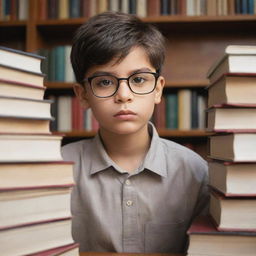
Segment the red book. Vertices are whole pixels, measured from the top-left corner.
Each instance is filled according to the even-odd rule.
[[[46,0],[38,0],[38,16],[40,20],[46,20],[48,17],[48,1]]]
[[[31,254],[26,255],[29,256],[51,256],[55,255],[55,256],[64,254],[68,253],[69,256],[78,256],[79,254],[79,244],[77,243],[74,243],[59,247],[58,247],[43,251]]]
[[[62,218],[57,220],[52,221],[52,220],[30,224],[22,226],[1,230],[0,235],[1,255],[26,255],[36,253],[54,248],[63,246],[74,243],[71,233],[71,218]]]
[[[158,0],[148,0],[147,5],[147,16],[159,16],[161,12],[160,9],[161,11],[161,4],[160,2],[162,1]]]
[[[0,230],[2,230],[34,224],[40,222],[50,221],[59,219],[68,218],[71,216],[70,207],[70,198],[71,190],[73,185],[70,185],[66,187],[61,186],[52,188],[33,188],[8,190],[4,191],[2,190],[0,194],[0,208],[4,210],[0,214]]]
[[[210,217],[199,217],[195,219],[188,231],[189,239],[189,245],[188,249],[187,256],[194,255],[207,255],[211,256],[216,255],[229,256],[254,255],[256,251],[256,232],[244,232],[218,231],[215,227]]]
[[[83,110],[77,97],[72,97],[72,130],[83,130],[83,121],[84,117]]]

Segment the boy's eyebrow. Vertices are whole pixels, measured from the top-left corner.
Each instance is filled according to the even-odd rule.
[[[115,76],[118,77],[116,73],[116,72],[101,71],[97,71],[93,73],[90,76],[90,77],[94,76],[109,75]],[[142,72],[156,72],[154,71],[153,71],[149,68],[145,68],[147,67],[143,68],[142,68],[130,71],[129,74],[130,75]]]

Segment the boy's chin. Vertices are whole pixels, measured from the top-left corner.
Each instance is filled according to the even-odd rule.
[[[113,135],[115,134],[119,136],[120,135],[132,135],[134,134],[143,132],[143,127],[144,129],[147,124],[139,124],[131,122],[122,122],[122,123],[115,125],[106,130],[107,129],[103,129],[108,133],[108,132],[113,134]],[[145,129],[145,132],[147,132],[147,129]]]

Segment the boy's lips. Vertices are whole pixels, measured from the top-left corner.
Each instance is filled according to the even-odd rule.
[[[137,114],[132,111],[128,110],[122,110],[118,112],[113,116],[120,119],[126,119],[135,118],[133,117]]]

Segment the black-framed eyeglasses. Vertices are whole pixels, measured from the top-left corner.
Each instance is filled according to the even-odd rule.
[[[159,74],[154,72],[139,72],[133,74],[126,78],[119,78],[115,76],[106,74],[107,75],[97,75],[89,77],[85,79],[84,78],[84,83],[88,81],[92,91],[95,96],[101,98],[105,98],[113,96],[118,90],[120,83],[121,80],[126,80],[130,90],[135,94],[144,95],[144,94],[148,94],[154,91],[155,87],[156,89],[157,79],[159,78]]]

